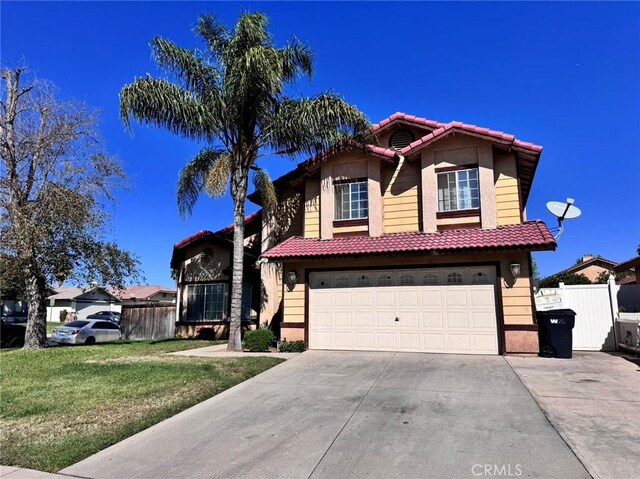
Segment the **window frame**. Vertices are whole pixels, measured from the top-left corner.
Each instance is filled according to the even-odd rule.
[[[334,221],[337,222],[360,221],[367,221],[369,217],[369,208],[368,179],[364,178],[352,179],[354,180],[338,181],[334,182],[333,186],[334,204]],[[364,186],[366,193],[366,208],[359,208],[354,211],[365,211],[365,216],[353,216],[354,209],[353,206],[354,201],[352,198],[353,193],[352,188],[355,185]],[[344,192],[338,193],[341,189],[347,187],[348,189],[348,211],[349,217],[344,217],[343,200]],[[361,195],[362,191],[358,191],[359,195],[357,202],[362,203]],[[339,213],[341,212],[343,217],[339,218]],[[338,196],[340,196],[340,200],[338,200]]]
[[[186,313],[185,321],[189,323],[223,322],[228,320],[228,305],[229,289],[226,282],[209,282],[203,283],[188,284],[186,290]],[[192,296],[191,291],[197,288],[205,288],[205,298],[206,296],[206,287],[222,287],[222,305],[221,316],[220,318],[206,317],[207,313],[206,305],[204,300],[202,307],[195,310],[193,310],[192,297],[198,297],[195,293]],[[194,319],[192,315],[202,313],[202,319]]]
[[[437,208],[437,213],[444,214],[448,214],[462,212],[473,212],[480,211],[481,203],[479,172],[478,167],[466,167],[453,170],[436,171]],[[459,208],[460,199],[459,190],[460,181],[459,176],[461,173],[474,171],[476,176],[475,180],[477,184],[476,188],[469,188],[470,191],[477,190],[477,206],[473,206],[466,208]],[[444,176],[445,174],[447,178],[447,191],[449,195],[448,203],[452,203],[450,191],[451,183],[448,175],[454,175],[455,181],[455,196],[456,208],[444,209],[444,205],[446,204],[446,200],[440,196],[441,189],[440,186],[440,178]],[[475,197],[470,196],[469,201],[473,204]],[[467,177],[466,181],[468,185],[472,179]]]

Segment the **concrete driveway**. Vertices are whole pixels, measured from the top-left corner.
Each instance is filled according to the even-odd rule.
[[[598,352],[574,352],[571,360],[511,356],[506,358],[529,389],[556,428],[595,478],[637,478],[640,473],[640,366],[618,355]]]
[[[535,401],[503,357],[479,356],[310,351],[296,357],[252,379],[66,469],[62,473],[89,478],[309,478],[453,478],[480,477],[589,478],[588,473],[545,417]]]

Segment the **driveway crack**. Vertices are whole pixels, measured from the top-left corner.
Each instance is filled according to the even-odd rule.
[[[364,401],[368,395],[380,378],[396,355],[394,352],[393,354],[387,363],[382,369],[364,395],[360,401],[357,406],[349,417],[345,422],[327,448],[307,478],[308,479],[314,474],[317,468],[322,461],[325,457],[343,431],[349,423]]]

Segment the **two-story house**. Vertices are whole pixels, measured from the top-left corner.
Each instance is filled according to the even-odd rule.
[[[260,280],[250,288],[261,300],[251,302],[256,322],[270,324],[287,340],[305,339],[310,349],[409,351],[490,354],[537,351],[538,345],[531,277],[531,251],[554,250],[557,243],[543,222],[526,220],[525,207],[542,147],[517,140],[511,135],[457,122],[442,123],[397,113],[374,126],[378,144],[368,146],[365,151],[344,146],[308,160],[274,182],[281,201],[276,221],[260,214],[261,231],[256,231],[256,217],[249,218],[246,254],[258,260]],[[189,251],[177,244],[173,264],[179,271],[180,320],[208,321],[207,315],[189,316],[208,296],[193,296],[198,286],[184,274],[204,244]],[[228,275],[215,277],[227,285],[220,288],[218,320],[224,323],[228,309]],[[230,250],[228,244],[221,262],[228,266]],[[227,232],[209,233],[219,243]],[[260,205],[260,195],[252,194],[249,199]]]

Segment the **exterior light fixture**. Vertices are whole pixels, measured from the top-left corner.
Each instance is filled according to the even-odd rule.
[[[291,286],[292,285],[297,283],[297,271],[295,270],[293,270],[288,272],[288,282]]]
[[[521,272],[521,266],[519,263],[515,263],[515,262],[510,264],[510,269],[513,276],[516,281],[519,277]]]

